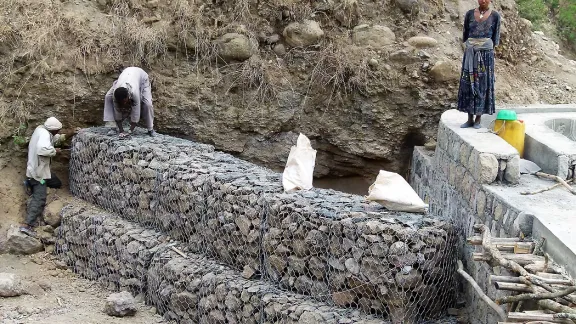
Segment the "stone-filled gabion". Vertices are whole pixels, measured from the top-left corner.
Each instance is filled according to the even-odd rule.
[[[70,181],[73,194],[143,225],[152,227],[182,242],[190,251],[211,257],[241,272],[245,278],[263,278],[282,288],[342,307],[361,309],[365,312],[389,316],[398,324],[442,316],[454,297],[454,266],[457,248],[453,243],[454,233],[450,224],[418,215],[388,211],[379,204],[367,202],[363,197],[329,190],[317,189],[289,194],[283,192],[280,174],[213,150],[210,146],[161,135],[157,137],[135,136],[128,140],[119,140],[117,136],[108,136],[105,128],[83,130],[74,139],[70,169]]]
[[[359,312],[329,305],[298,294],[281,291],[266,282],[246,279],[233,269],[200,255],[188,253],[189,246],[183,246],[178,242],[168,242],[166,236],[84,203],[74,201],[62,210],[62,226],[58,229],[57,255],[80,275],[107,285],[112,291],[129,290],[136,294],[143,294],[147,302],[155,307],[167,319],[182,323],[356,323],[374,324],[385,322]],[[185,258],[173,251],[171,246],[188,254]]]
[[[367,324],[388,323],[356,311],[328,305],[297,294],[281,291],[266,283],[242,278],[237,271],[197,255],[189,255],[185,259],[170,250],[156,254],[148,274],[148,293],[149,302],[157,306],[158,311],[168,320],[174,320],[180,323],[254,323],[362,323]]]
[[[145,292],[147,270],[152,259],[153,254],[167,246],[167,237],[157,232],[149,230],[104,211],[84,203],[77,202],[67,205],[62,211],[62,224],[57,229],[56,253],[77,273],[86,278],[104,283],[112,290],[127,290],[135,294]]]
[[[75,137],[70,165],[70,177],[71,189],[74,195],[131,219],[166,232],[175,238],[190,243],[193,251],[207,254],[227,262],[239,270],[248,267],[257,274],[260,270],[260,229],[266,207],[262,198],[267,193],[283,191],[279,174],[219,152],[214,152],[212,147],[161,135],[154,138],[135,137],[131,140],[119,141],[117,136],[108,136],[106,129],[97,128],[83,131]]]
[[[446,289],[452,285],[455,262],[455,233],[450,225],[439,220],[396,214],[385,217],[381,207],[365,203],[359,196],[347,195],[329,190],[315,190],[308,193],[276,195],[271,202],[263,241],[264,249],[264,268],[269,279],[297,292],[313,296],[323,300],[331,298],[336,305],[358,307],[368,313],[387,314],[394,318],[405,321],[411,317],[415,320],[434,316],[449,302],[454,292]]]

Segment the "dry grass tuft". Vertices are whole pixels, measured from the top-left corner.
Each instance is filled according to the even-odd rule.
[[[4,137],[13,135],[17,134],[18,136],[21,131],[25,130],[27,121],[30,117],[32,110],[32,106],[21,100],[11,102],[7,102],[3,100],[0,100],[0,134],[3,134],[0,137]]]
[[[307,52],[307,56],[313,58],[308,60],[314,63],[310,78],[309,88],[313,86],[321,85],[319,88],[329,89],[331,99],[336,96],[347,96],[356,91],[365,94],[369,89],[371,84],[376,78],[376,72],[368,64],[370,57],[366,55],[363,49],[352,46],[347,46],[344,41],[340,40],[326,42],[319,51]]]
[[[259,56],[254,56],[248,60],[241,63],[230,64],[224,67],[220,70],[223,75],[224,84],[226,88],[226,94],[233,92],[241,92],[244,102],[249,105],[256,103],[264,103],[276,100],[278,91],[281,87],[278,76],[272,75],[275,71],[275,67],[264,61]]]

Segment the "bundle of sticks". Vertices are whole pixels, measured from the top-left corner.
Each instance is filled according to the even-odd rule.
[[[482,300],[495,310],[500,318],[500,323],[529,323],[533,324],[556,323],[576,323],[576,282],[564,274],[563,269],[550,261],[548,255],[541,256],[533,253],[538,248],[534,242],[526,242],[518,238],[492,238],[488,227],[482,224],[476,224],[473,229],[481,235],[468,238],[468,244],[482,246],[483,253],[474,253],[473,260],[479,262],[486,262],[493,267],[502,267],[515,276],[501,276],[491,275],[490,280],[498,290],[515,292],[517,294],[500,298],[493,300],[486,295],[472,277],[465,272],[459,260],[457,272],[472,285]],[[507,312],[501,305],[508,304]]]

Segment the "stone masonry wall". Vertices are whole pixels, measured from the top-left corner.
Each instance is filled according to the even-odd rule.
[[[530,235],[530,229],[524,227],[525,214],[501,200],[487,184],[501,180],[515,183],[519,180],[518,156],[508,157],[506,161],[496,154],[480,153],[482,143],[467,140],[466,136],[456,133],[453,128],[441,121],[438,134],[438,143],[434,152],[421,147],[416,147],[413,156],[410,182],[416,191],[430,206],[430,214],[436,217],[453,219],[461,240],[458,245],[462,247],[460,255],[467,270],[490,297],[502,296],[502,292],[496,291],[489,281],[489,275],[500,273],[501,269],[490,267],[484,263],[472,262],[472,254],[475,248],[465,245],[465,238],[473,235],[472,226],[479,223],[487,225],[491,230],[492,236],[503,237],[518,237],[521,231],[526,235]],[[495,313],[481,301],[468,285],[464,284],[468,306],[470,323],[496,323],[498,319]]]
[[[96,204],[125,218],[155,229],[180,241],[192,251],[225,263],[247,278],[263,278],[280,287],[337,305],[391,317],[398,322],[409,323],[420,319],[440,317],[454,299],[455,233],[451,223],[412,214],[390,212],[378,204],[366,202],[362,197],[329,190],[318,189],[290,194],[283,193],[280,174],[214,151],[212,147],[161,135],[154,138],[136,135],[127,140],[118,140],[117,136],[107,136],[107,129],[96,128],[83,131],[74,138],[70,168],[71,191],[78,197]]]

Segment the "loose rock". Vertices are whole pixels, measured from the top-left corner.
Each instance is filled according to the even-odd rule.
[[[409,13],[416,14],[420,11],[420,5],[418,1],[419,0],[396,0],[395,2],[398,7],[405,13]]]
[[[19,229],[15,227],[11,227],[8,231],[7,235],[6,248],[9,253],[18,254],[22,254],[26,255],[38,253],[44,249],[43,244],[37,239],[29,236],[19,231]]]
[[[434,66],[430,69],[429,73],[435,81],[444,82],[458,80],[460,76],[458,71],[455,66],[454,66],[448,62],[444,61],[439,61],[434,64]]]
[[[21,280],[17,275],[10,273],[0,273],[0,297],[14,297],[18,296],[22,294]]]
[[[257,49],[254,43],[246,36],[241,34],[235,33],[228,33],[219,38],[216,42],[218,49],[218,53],[220,57],[226,61],[243,61],[248,59],[254,54]]]
[[[431,48],[437,46],[438,42],[437,40],[431,37],[423,36],[416,36],[409,39],[408,42],[411,46],[421,49],[422,48]]]
[[[46,224],[50,225],[53,227],[57,227],[60,225],[61,219],[60,213],[64,205],[62,201],[60,200],[55,200],[46,206],[43,217]]]
[[[285,40],[287,44],[293,47],[304,47],[316,44],[324,35],[324,33],[320,26],[316,21],[309,20],[305,20],[302,22],[294,22],[290,24],[284,29],[283,34]]]
[[[136,302],[133,296],[129,292],[123,291],[122,292],[110,295],[107,299],[105,305],[104,312],[108,315],[117,317],[134,316],[137,310],[136,306]]]
[[[375,25],[371,27],[368,25],[360,25],[355,27],[353,31],[352,38],[354,44],[361,46],[369,46],[375,48],[383,47],[394,43],[396,39],[394,32],[389,28],[385,26]]]

